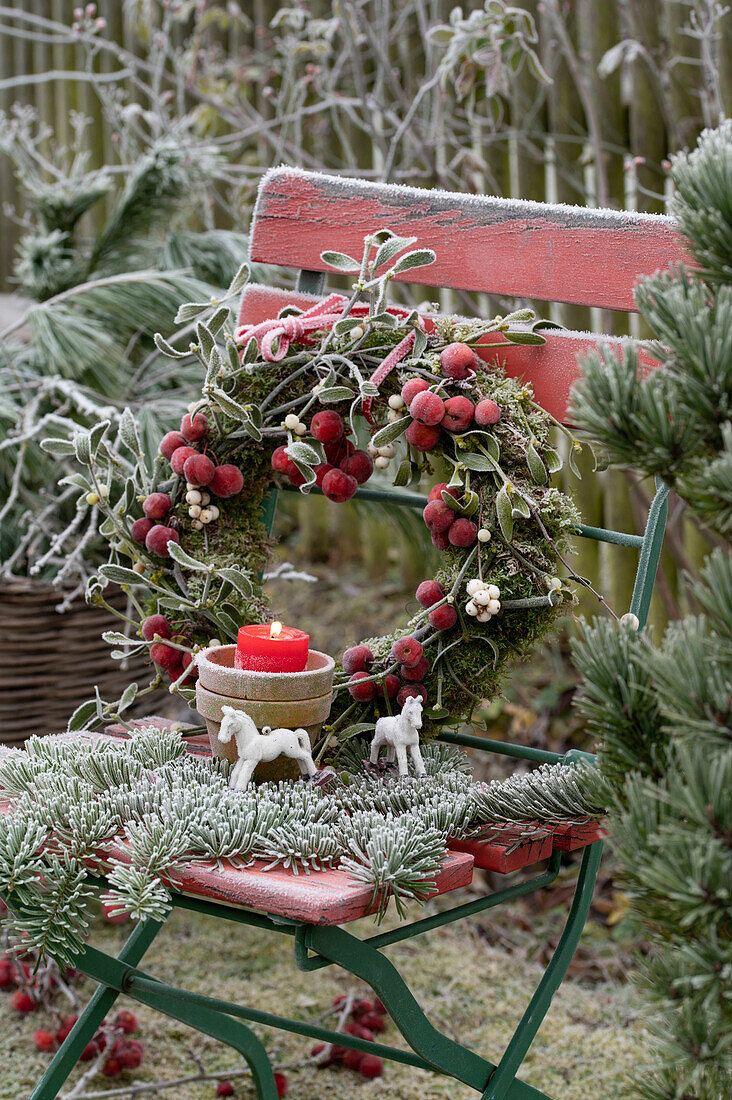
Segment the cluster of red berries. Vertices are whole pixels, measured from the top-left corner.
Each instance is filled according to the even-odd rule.
[[[360,485],[368,481],[374,471],[374,464],[370,455],[365,451],[357,449],[348,438],[343,418],[335,410],[322,410],[314,415],[310,424],[310,433],[315,440],[323,444],[327,461],[315,467],[316,483],[327,498],[336,503],[342,503],[352,498]],[[284,476],[294,485],[300,487],[306,480],[287,453],[287,448],[283,444],[272,453],[271,464],[273,469]]]
[[[377,1056],[335,1044],[331,1046],[327,1057],[321,1058],[329,1045],[319,1042],[311,1049],[311,1056],[321,1059],[317,1062],[319,1069],[337,1064],[360,1073],[364,1078],[374,1078],[383,1076],[383,1060]],[[343,1028],[343,1033],[371,1042],[375,1042],[375,1034],[383,1031],[385,1026],[383,1018],[386,1014],[386,1010],[378,998],[373,1001],[366,1000],[355,1000],[349,1014],[349,1020]],[[335,1009],[341,1008],[346,1000],[346,996],[338,996],[332,1004]]]
[[[164,436],[160,444],[160,452],[170,463],[174,474],[185,479],[189,485],[206,489],[220,498],[232,497],[242,490],[244,482],[241,471],[233,464],[217,465],[211,457],[198,451],[192,444],[198,443],[205,439],[208,432],[208,420],[202,413],[187,414],[182,418],[180,431],[171,431]],[[177,531],[167,523],[173,505],[170,496],[165,493],[156,492],[149,495],[143,503],[144,518],[140,518],[132,524],[131,533],[134,540],[158,556],[169,557],[168,546],[169,541],[179,542]]]
[[[152,662],[167,672],[171,682],[178,680],[183,674],[186,669],[190,668],[189,679],[195,679],[198,674],[198,668],[192,664],[193,659],[191,652],[185,652],[165,643],[165,639],[173,638],[173,630],[169,622],[164,615],[157,613],[145,619],[141,625],[142,637],[147,641],[152,641],[156,636],[162,640],[153,643],[150,648],[149,655]]]
[[[442,551],[452,548],[470,548],[477,542],[479,529],[475,523],[466,517],[460,517],[447,505],[442,496],[443,490],[457,499],[460,494],[458,489],[450,488],[444,483],[439,483],[433,487],[428,496],[428,502],[423,511],[423,517],[426,525],[430,531],[432,541],[436,548]]]
[[[413,421],[405,432],[405,440],[417,450],[424,452],[432,451],[440,440],[442,428],[452,433],[464,432],[475,424],[481,428],[493,426],[499,421],[501,413],[497,404],[490,400],[483,400],[476,405],[463,394],[443,399],[438,393],[432,391],[427,380],[412,377],[402,387],[401,396]],[[454,343],[447,346],[440,355],[442,373],[452,379],[463,380],[469,377],[479,363],[478,355],[467,345],[462,343]]]
[[[81,1062],[90,1062],[109,1047],[109,1051],[101,1067],[101,1073],[108,1077],[115,1077],[124,1071],[138,1068],[143,1060],[144,1048],[141,1041],[127,1037],[138,1030],[140,1024],[135,1014],[128,1010],[121,1010],[116,1016],[110,1027],[107,1020],[103,1021],[99,1029],[83,1050],[79,1058]],[[63,1043],[78,1020],[78,1015],[68,1015],[55,1032],[44,1029],[33,1032],[33,1040],[39,1051],[50,1052]]]
[[[289,1085],[287,1077],[284,1073],[275,1070],[274,1077],[278,1098],[286,1097]],[[224,1079],[219,1082],[216,1089],[216,1097],[231,1097],[237,1095],[234,1087],[229,1080]]]

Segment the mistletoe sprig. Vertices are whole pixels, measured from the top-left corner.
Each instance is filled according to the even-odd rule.
[[[401,631],[347,648],[337,669],[335,702],[316,753],[321,760],[416,693],[428,704],[425,712],[430,722],[461,721],[496,690],[507,660],[528,652],[572,594],[558,567],[577,580],[565,555],[579,517],[571,501],[550,482],[563,463],[550,434],[557,424],[534,401],[531,387],[507,376],[495,355],[510,356],[512,347],[545,342],[531,310],[481,322],[390,306],[387,292],[395,276],[435,261],[432,250],[413,247],[418,241],[382,230],[366,236],[360,260],[339,252],[323,252],[323,261],[354,279],[349,295],[334,294],[303,309],[286,299],[277,317],[257,324],[233,324],[231,305],[248,280],[242,268],[223,299],[182,304],[176,319],[194,341],[155,339],[159,350],[177,360],[197,358],[202,370],[201,394],[177,429],[166,434],[152,470],[145,465],[132,417],[126,414],[116,435],[102,424],[73,441],[83,469],[74,484],[104,514],[103,529],[110,542],[110,559],[90,585],[89,599],[102,602],[108,583],[122,584],[136,609],[123,631],[106,636],[121,655],[147,647],[157,670],[156,685],[167,672],[173,689],[192,699],[196,652],[205,646],[234,641],[240,624],[273,619],[259,581],[271,547],[262,519],[263,498],[273,486],[323,494],[334,502],[346,502],[369,480],[398,490],[443,475],[425,500],[424,520],[441,555],[440,571],[416,590],[418,608]],[[121,702],[88,701],[72,717],[72,729],[122,715],[139,691],[132,685]],[[570,437],[570,466],[577,445]]]

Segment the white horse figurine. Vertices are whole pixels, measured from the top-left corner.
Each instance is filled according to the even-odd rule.
[[[405,699],[400,715],[379,718],[375,726],[375,735],[371,744],[370,763],[375,766],[378,761],[379,750],[385,743],[388,747],[387,759],[393,760],[396,753],[399,775],[405,778],[408,774],[407,748],[410,752],[417,776],[426,776],[426,771],[419,747],[419,731],[422,725],[422,699],[416,696]]]
[[[253,720],[245,711],[223,706],[223,718],[218,735],[220,741],[227,744],[234,735],[237,747],[238,759],[229,778],[230,789],[243,790],[248,786],[256,766],[261,762],[270,762],[282,754],[296,760],[302,774],[312,777],[318,774],[312,758],[310,741],[307,731],[301,727],[295,730],[280,728],[273,730],[266,726],[259,732]]]

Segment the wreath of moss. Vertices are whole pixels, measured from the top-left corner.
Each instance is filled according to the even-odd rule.
[[[124,417],[115,437],[104,424],[77,440],[77,454],[87,469],[76,484],[107,513],[104,529],[110,540],[111,558],[90,585],[89,600],[103,604],[106,584],[116,581],[129,592],[135,612],[127,632],[106,636],[122,652],[155,644],[155,638],[141,640],[141,623],[154,612],[166,616],[173,636],[163,641],[184,659],[212,641],[234,642],[239,625],[274,619],[259,581],[273,544],[261,517],[265,495],[288,479],[272,469],[272,453],[283,446],[301,492],[317,491],[316,477],[327,457],[323,444],[311,436],[312,417],[324,408],[339,413],[356,448],[392,447],[395,453],[387,471],[378,471],[379,488],[410,487],[442,476],[448,487],[440,499],[480,530],[480,542],[444,549],[436,578],[458,615],[452,628],[437,630],[429,625],[430,608],[419,608],[397,633],[364,640],[374,658],[368,675],[382,685],[387,672],[399,671],[391,650],[398,637],[416,635],[431,666],[424,680],[426,729],[469,719],[477,702],[495,695],[508,662],[527,654],[573,595],[566,581],[558,578],[563,557],[579,517],[572,500],[550,482],[563,463],[550,438],[557,422],[535,403],[531,386],[508,377],[500,364],[479,358],[463,380],[444,376],[440,354],[453,342],[510,352],[510,343],[544,343],[532,310],[523,310],[485,322],[387,309],[387,288],[395,273],[435,260],[428,250],[407,251],[415,241],[382,231],[366,238],[361,261],[332,252],[322,255],[336,270],[356,275],[352,296],[340,303],[337,323],[293,336],[288,346],[274,342],[263,357],[261,335],[233,330],[229,303],[239,295],[247,276],[242,270],[221,302],[183,304],[176,318],[196,339],[187,346],[156,339],[159,349],[176,359],[197,355],[206,371],[201,396],[189,413],[206,417],[207,435],[192,447],[241,471],[245,485],[238,495],[216,501],[218,517],[205,525],[190,513],[189,488],[160,455],[153,466],[144,458],[132,416]],[[441,431],[431,450],[418,451],[404,439],[412,418],[398,396],[406,382],[417,377],[443,399],[462,394],[472,402],[495,401],[501,417],[493,426]],[[351,697],[348,675],[338,661],[332,715],[323,732],[330,749],[371,727],[378,716],[399,708],[386,692],[361,702]],[[169,493],[173,508],[164,523],[175,529],[179,543],[168,543],[169,557],[161,557],[133,539],[132,523],[152,491]],[[136,697],[162,682],[160,669],[150,688],[130,687],[121,701],[90,700],[75,712],[70,729],[121,716]],[[500,611],[484,623],[466,613],[466,583],[477,578],[500,589]],[[169,673],[174,688],[192,700],[191,670],[178,664]],[[384,378],[383,362],[412,333],[412,348]],[[282,321],[302,314],[289,304],[279,314]],[[569,437],[570,464],[579,445]]]

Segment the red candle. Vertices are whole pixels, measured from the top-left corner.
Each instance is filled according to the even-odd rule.
[[[279,621],[271,624],[249,625],[239,628],[235,661],[235,668],[260,672],[283,673],[304,671],[307,663],[309,648],[309,636],[299,629],[283,626]]]

